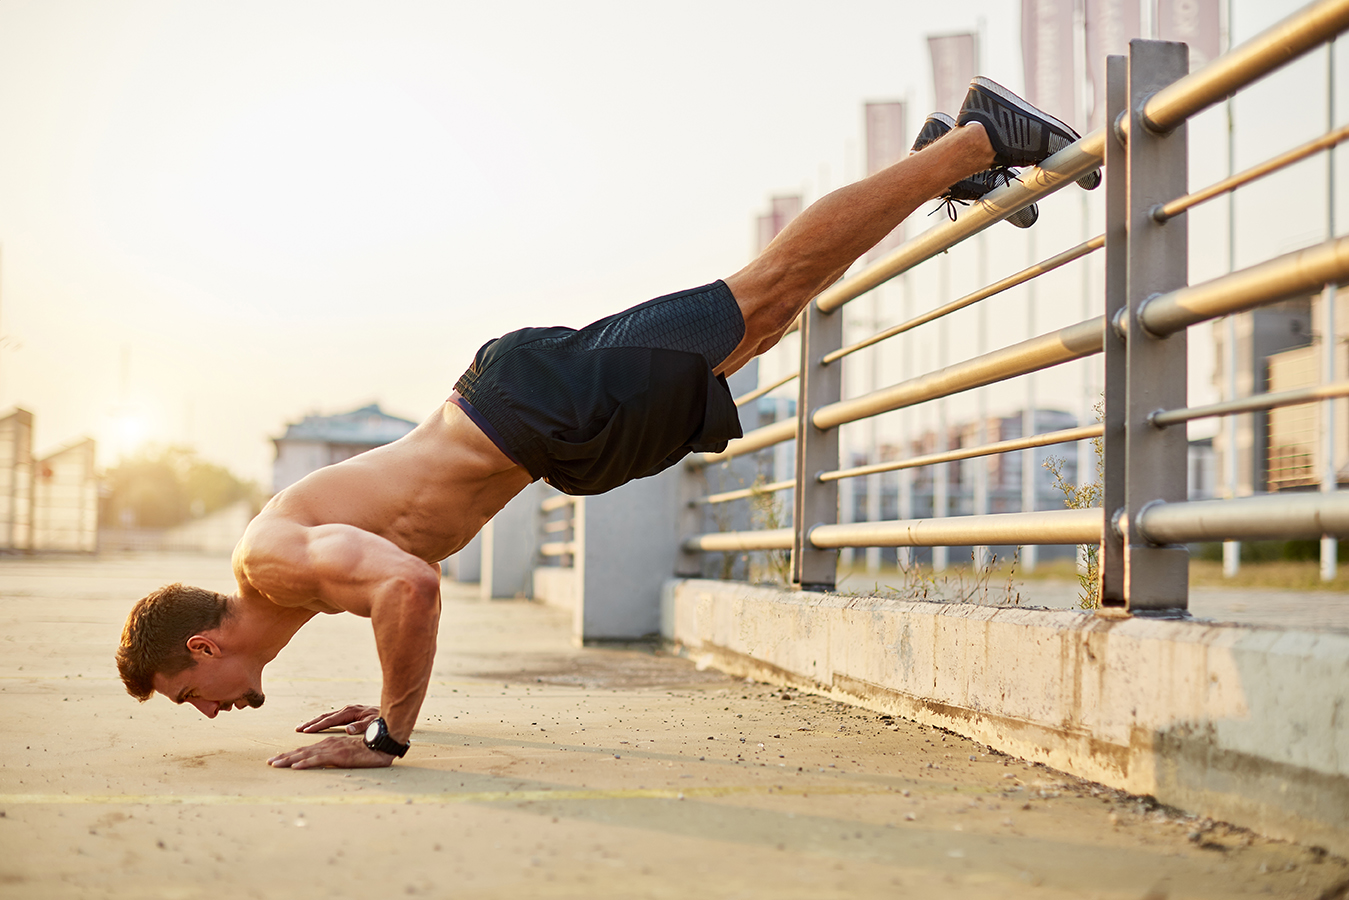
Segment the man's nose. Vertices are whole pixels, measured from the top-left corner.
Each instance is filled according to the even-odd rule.
[[[197,699],[193,699],[189,701],[204,715],[208,718],[212,719],[216,717],[220,708],[220,703],[216,701]]]

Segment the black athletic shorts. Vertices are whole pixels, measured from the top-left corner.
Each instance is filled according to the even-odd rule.
[[[525,328],[484,344],[455,387],[457,401],[501,449],[531,473],[569,495],[599,494],[636,478],[657,474],[692,452],[719,452],[742,433],[736,408],[724,377],[712,373],[739,343],[746,329],[740,309],[725,282],[721,282],[657,298],[577,330],[563,327]]]

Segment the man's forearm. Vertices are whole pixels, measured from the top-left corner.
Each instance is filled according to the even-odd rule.
[[[398,595],[382,598],[385,602],[377,603],[371,615],[383,675],[380,709],[391,737],[403,744],[409,740],[425,697],[434,661],[440,605],[438,576],[433,587],[425,582],[413,583],[402,581],[391,587]]]

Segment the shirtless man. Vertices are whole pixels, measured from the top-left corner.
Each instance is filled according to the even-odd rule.
[[[310,734],[338,726],[346,732],[271,758],[270,765],[289,768],[387,766],[406,752],[432,670],[440,607],[438,562],[463,546],[516,494],[539,476],[570,494],[598,493],[672,465],[691,450],[720,450],[741,431],[724,377],[777,343],[805,305],[922,203],[993,167],[1035,164],[1078,138],[1073,131],[986,79],[975,79],[957,120],[930,118],[922,150],[876,174],[821,198],[787,226],[759,257],[723,282],[663,297],[580,329],[526,329],[485,344],[445,405],[403,439],[318,471],[276,495],[248,527],[231,560],[239,591],[233,597],[175,584],[159,589],[134,605],[116,658],[128,692],[144,702],[156,691],[211,718],[223,711],[263,704],[262,672],[304,623],[319,613],[350,612],[371,619],[383,675],[380,707],[352,706],[316,717],[296,730]]]

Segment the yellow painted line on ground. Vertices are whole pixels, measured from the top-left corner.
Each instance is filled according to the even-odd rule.
[[[441,805],[475,803],[566,801],[590,801],[644,799],[666,800],[719,798],[733,796],[778,794],[790,796],[880,794],[891,792],[870,786],[827,786],[780,788],[774,785],[734,785],[677,789],[620,789],[542,790],[420,794],[356,793],[329,795],[283,795],[263,796],[210,794],[202,795],[136,794],[0,794],[0,805],[133,805],[180,806],[361,805]]]

